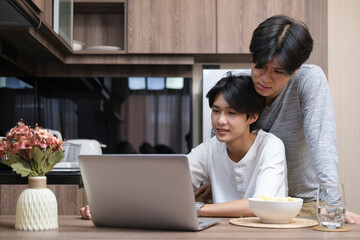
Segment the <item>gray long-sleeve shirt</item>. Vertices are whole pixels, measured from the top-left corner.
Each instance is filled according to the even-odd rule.
[[[318,183],[323,182],[338,182],[338,163],[337,146],[336,127],[334,109],[326,77],[320,67],[313,65],[302,65],[297,74],[291,78],[281,93],[270,106],[266,106],[259,119],[252,128],[260,128],[266,131],[274,134],[284,142],[286,153],[288,172],[288,178],[289,196],[302,198],[307,202],[316,200]]]

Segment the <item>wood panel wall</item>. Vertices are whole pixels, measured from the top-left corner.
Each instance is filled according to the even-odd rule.
[[[310,57],[307,61],[307,63],[314,64],[320,66],[323,70],[327,76],[328,70],[328,37],[327,4],[327,0],[306,0],[305,5],[305,11],[306,15],[305,17],[305,21],[310,31],[314,41],[314,45],[313,50]]]
[[[360,24],[360,1],[356,0],[345,0],[341,1],[335,0],[328,0],[328,14],[329,64],[328,77],[335,107],[335,111],[337,124],[338,146],[340,175],[340,181],[344,183],[345,187],[346,199],[348,209],[360,214],[360,151],[359,145],[360,127]]]

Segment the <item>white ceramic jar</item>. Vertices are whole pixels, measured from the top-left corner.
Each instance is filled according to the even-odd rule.
[[[45,230],[58,229],[58,213],[57,202],[56,198],[54,194],[50,189],[46,188],[46,176],[39,176],[37,177],[29,177],[29,188],[24,190],[20,195],[17,202],[16,209],[16,218],[15,229],[22,230],[36,231]]]

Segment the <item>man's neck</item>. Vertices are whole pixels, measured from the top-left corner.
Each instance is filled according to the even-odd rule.
[[[227,143],[226,146],[227,152],[229,157],[232,161],[237,163],[238,162],[245,157],[245,156],[251,147],[254,142],[256,138],[257,133],[249,133],[249,136],[245,139],[247,140],[235,141],[237,142]]]

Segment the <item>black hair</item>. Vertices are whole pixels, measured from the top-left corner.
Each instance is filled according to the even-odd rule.
[[[117,153],[128,154],[135,154],[137,153],[135,149],[134,148],[131,143],[125,140],[124,140],[120,142],[116,145],[116,151]]]
[[[294,73],[309,57],[313,48],[313,40],[309,31],[305,23],[293,19],[287,16],[281,15],[277,15],[267,19],[263,22],[254,30],[250,46],[250,51],[252,55],[252,62],[256,64],[255,68],[263,68],[273,57],[282,68],[290,75]]]
[[[248,118],[254,114],[260,114],[266,105],[266,97],[259,95],[256,91],[254,87],[253,82],[251,77],[246,75],[236,75],[229,71],[217,82],[215,86],[210,89],[206,96],[209,100],[209,105],[211,109],[217,96],[221,93],[229,106],[237,112],[246,114]]]
[[[156,153],[161,154],[171,154],[175,153],[173,149],[166,145],[162,144],[159,144],[155,145],[155,147]]]
[[[156,151],[154,147],[149,143],[148,142],[144,142],[140,145],[139,149],[140,153],[145,154],[152,154],[156,153]]]

